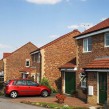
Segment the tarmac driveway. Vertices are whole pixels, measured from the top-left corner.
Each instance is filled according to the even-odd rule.
[[[13,99],[9,97],[3,97],[5,96],[0,97],[0,99],[3,99],[8,101],[9,102],[16,103],[20,103],[22,101],[38,102],[54,103],[57,103],[57,99],[56,98],[54,94],[53,96],[45,97],[46,98],[38,96],[32,97],[33,96],[29,97],[19,97],[15,99]],[[73,97],[67,96],[65,100],[64,104],[66,104],[70,106],[74,106],[85,107],[89,107],[89,104],[86,103],[77,98]],[[14,109],[16,109],[15,107]]]
[[[12,100],[7,99],[4,97],[0,97],[0,109],[48,109],[46,108],[38,107],[30,105],[20,103],[11,101]]]

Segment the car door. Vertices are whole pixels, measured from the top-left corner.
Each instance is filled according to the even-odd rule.
[[[27,80],[27,84],[29,88],[29,95],[39,95],[41,91],[41,90],[37,83],[33,82],[34,81]]]
[[[16,83],[15,87],[18,92],[19,95],[28,95],[29,92],[28,87],[26,84],[26,81],[24,80],[19,80],[17,81],[16,82]]]

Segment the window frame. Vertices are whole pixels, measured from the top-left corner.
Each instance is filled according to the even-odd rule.
[[[28,80],[26,82],[28,87],[29,86],[38,86],[38,84],[37,83],[30,80]],[[29,82],[31,83],[33,84],[29,84]]]
[[[36,62],[37,59],[36,54],[33,54],[32,57],[32,61],[35,62]]]
[[[30,59],[26,59],[25,65],[26,67],[30,67]],[[29,62],[29,65],[27,65],[27,62]]]
[[[37,58],[37,63],[40,63],[40,53],[38,53]]]
[[[17,80],[14,85],[19,86],[27,86],[26,80],[22,80]],[[21,82],[21,84],[18,84],[19,81]],[[25,83],[24,85],[23,83],[24,81]]]
[[[89,49],[89,45],[91,45],[91,47],[92,47],[92,43],[90,44],[89,44],[89,40],[90,38],[92,42],[92,37],[87,37],[89,38],[84,38],[83,41],[83,53],[90,52],[92,51],[92,48],[91,49],[90,51]],[[85,48],[85,40],[86,42],[86,51]]]
[[[81,88],[86,88],[86,79],[85,77],[82,81],[81,79]]]
[[[105,33],[104,36],[104,47],[109,47],[109,45],[106,45],[106,36],[109,35],[109,33]]]

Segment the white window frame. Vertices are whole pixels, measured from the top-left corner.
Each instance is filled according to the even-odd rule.
[[[87,52],[91,52],[93,50],[89,51],[88,45],[89,45],[88,41],[89,37],[84,39],[83,40],[83,53]],[[86,40],[87,46],[86,50],[84,49],[85,43]],[[91,43],[91,45],[92,45],[92,44]]]
[[[86,79],[85,77],[82,81],[81,79],[81,88],[86,88]]]
[[[86,88],[87,87],[86,84],[86,75],[83,71],[83,73],[80,73],[79,76],[80,80],[81,88]]]
[[[105,47],[109,47],[109,45],[106,45],[106,36],[109,35],[109,33],[105,33],[104,36],[104,45]]]
[[[30,67],[30,59],[26,59],[25,66],[28,67]],[[29,62],[29,65],[27,66],[27,62]]]

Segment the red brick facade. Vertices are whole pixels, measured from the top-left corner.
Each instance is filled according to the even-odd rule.
[[[105,47],[104,44],[104,32],[103,34],[99,34],[99,35],[92,36],[92,44],[93,42],[92,47],[92,51],[91,52],[83,53],[83,39],[79,39],[77,42],[78,48],[78,60],[79,68],[84,68],[86,65],[87,64],[91,62],[93,60],[99,57],[108,56],[109,56],[109,47]]]
[[[37,72],[40,73],[41,79],[44,77],[46,77],[49,81],[52,87],[56,89],[61,90],[62,86],[61,85],[62,80],[61,79],[61,72],[59,68],[63,65],[70,61],[71,60],[76,57],[76,49],[75,40],[72,38],[75,36],[81,33],[77,30],[75,30],[71,32],[62,36],[51,42],[43,46],[39,49],[31,53],[32,57],[34,56],[32,55],[38,55],[39,51],[40,53],[40,63],[34,62],[33,61],[33,66],[35,65],[37,68]]]
[[[75,40],[72,38],[80,33],[78,31],[74,31],[72,32],[67,34],[63,36],[62,37],[62,38],[57,41],[53,43],[48,46],[45,46],[44,49],[45,52],[44,53],[45,59],[44,76],[49,79],[51,85],[56,88],[61,89],[61,71],[59,69],[60,67],[69,61],[76,57],[76,51]]]
[[[0,63],[0,72],[3,71],[3,60],[1,58]]]
[[[78,71],[77,72],[79,77],[79,74],[80,70],[81,70],[86,67],[86,65],[93,61],[93,60],[97,58],[109,56],[109,47],[105,47],[104,41],[104,37],[105,33],[102,33],[97,35],[91,36],[89,37],[92,37],[92,48],[91,52],[85,52],[84,54],[83,49],[83,42],[84,38],[80,39],[77,40],[77,44],[78,52],[77,50],[78,54],[77,59],[78,65],[77,63],[78,67]],[[87,87],[89,86],[93,86],[94,90],[94,94],[93,96],[83,95],[85,94],[80,94],[80,98],[81,97],[85,99],[87,99],[88,102],[92,104],[95,104],[99,102],[97,99],[100,99],[98,98],[97,89],[98,91],[97,86],[97,71],[96,73],[92,71],[93,72],[87,72]],[[79,80],[78,82],[79,78],[78,80],[77,78],[77,86],[79,86],[80,82]],[[94,77],[91,75],[95,75],[95,77]],[[81,90],[80,88],[79,92]],[[109,89],[107,90],[108,92],[109,90]],[[108,80],[107,82],[109,82]]]
[[[21,77],[21,73],[19,72],[23,67],[24,69],[25,65],[26,59],[30,59],[30,65],[31,63],[31,59],[30,52],[34,51],[37,47],[30,42],[26,44],[17,50],[15,51],[9,56],[3,59],[4,65],[4,81],[6,81],[10,79],[20,78]]]

